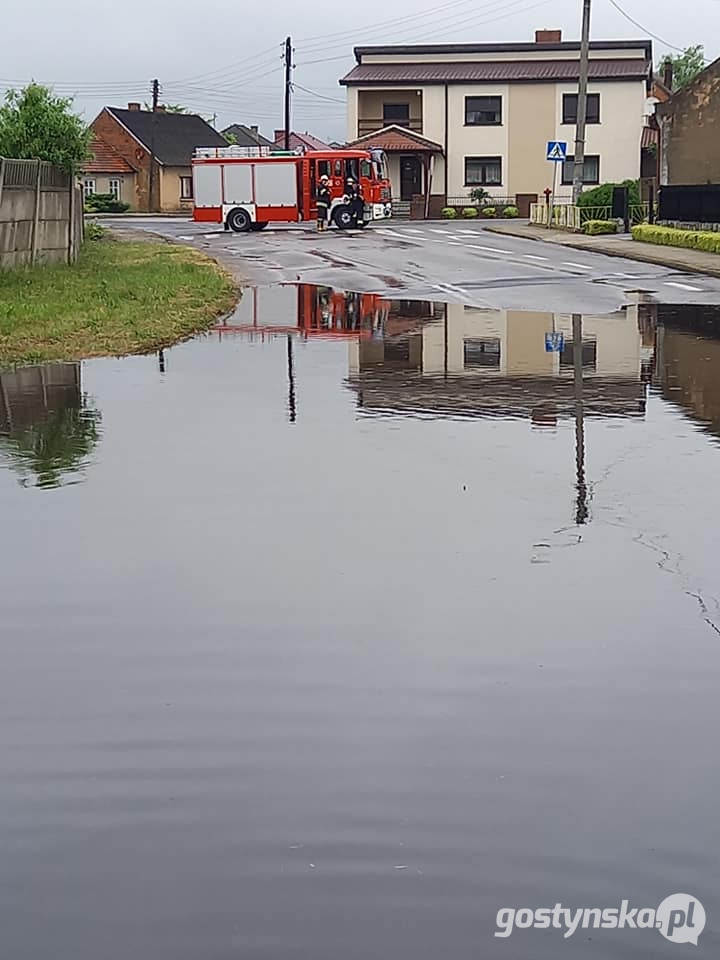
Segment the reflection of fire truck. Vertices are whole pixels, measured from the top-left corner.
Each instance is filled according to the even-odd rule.
[[[225,148],[198,148],[193,161],[194,197],[194,217],[195,221],[220,223],[237,232],[263,229],[268,223],[308,221],[316,217],[316,189],[319,178],[325,174],[330,178],[332,199],[330,220],[342,229],[355,225],[351,209],[344,197],[346,178],[353,177],[360,185],[365,205],[365,221],[380,220],[391,216],[391,191],[385,154],[378,150],[334,150],[309,152],[301,156],[285,154],[264,154],[263,149],[229,147]]]
[[[317,337],[347,339],[368,338],[382,331],[388,319],[391,302],[380,295],[356,293],[307,284],[254,288],[245,292],[234,314],[214,327],[216,332],[266,335],[295,334],[304,338]]]

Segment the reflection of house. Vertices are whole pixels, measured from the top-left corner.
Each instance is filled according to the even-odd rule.
[[[408,336],[356,341],[349,344],[350,383],[362,398],[362,408],[404,413],[421,412],[453,416],[524,416],[543,421],[575,412],[572,316],[535,312],[486,310],[449,305],[442,321],[429,322]],[[645,387],[641,378],[645,353],[635,315],[583,318],[582,354],[585,410],[589,415],[641,416],[645,407]],[[563,334],[562,350],[550,352],[546,349],[546,334]]]
[[[496,197],[534,196],[542,193],[552,175],[544,153],[547,140],[573,141],[575,133],[580,43],[562,41],[560,30],[537,30],[535,43],[479,43],[364,46],[355,48],[357,64],[340,82],[347,88],[348,139],[367,138],[391,127],[400,127],[433,143],[438,151],[431,185],[423,171],[424,152],[408,143],[394,168],[392,184],[395,199],[420,184],[419,193],[428,193],[438,198],[463,198],[474,187],[482,187]],[[627,41],[593,41],[590,46],[585,177],[587,184],[638,178],[640,171],[640,143],[652,61],[650,40]],[[561,196],[571,195],[572,163],[567,163],[562,173]],[[405,187],[399,176],[405,170]]]
[[[664,398],[679,405],[692,416],[701,421],[710,432],[720,437],[720,378],[717,373],[720,368],[720,307],[689,305],[657,305],[657,337],[654,385],[659,388]]]
[[[154,206],[160,210],[170,212],[192,209],[192,180],[191,161],[196,147],[228,146],[226,140],[199,116],[190,114],[168,113],[161,107],[155,112],[142,110],[139,103],[129,103],[127,109],[105,107],[91,125],[94,135],[112,148],[136,171],[135,190],[134,197],[126,195],[121,198],[134,209],[147,212],[150,208],[150,178],[151,156],[154,150],[156,181],[154,188]],[[86,192],[92,190],[87,181],[93,179],[88,175],[86,179]]]

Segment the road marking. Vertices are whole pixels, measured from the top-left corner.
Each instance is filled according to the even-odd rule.
[[[496,248],[474,244],[467,244],[467,246],[473,249],[477,249],[482,250],[488,252],[502,254],[511,254],[512,251],[502,248]]]
[[[549,259],[546,257],[537,255],[525,254],[523,255],[524,257],[531,259],[541,261],[546,261]]]
[[[702,288],[683,283],[670,281],[666,281],[665,284],[671,286],[687,291],[696,292],[701,292]]]
[[[570,266],[580,269],[587,270],[592,270],[594,267],[574,262],[563,262],[563,265]]]
[[[461,287],[452,284],[442,283],[432,284],[434,289],[440,290],[442,292],[449,292],[454,294],[458,293],[463,296],[468,296],[467,290]]]
[[[189,242],[194,240],[194,237],[190,236],[177,236],[177,240],[185,242]]]
[[[422,231],[420,228],[416,228],[408,227],[409,228],[404,228],[406,229],[410,232],[417,233],[422,233]]]
[[[431,232],[441,234],[451,235],[451,231],[443,229],[437,228],[431,228]]]

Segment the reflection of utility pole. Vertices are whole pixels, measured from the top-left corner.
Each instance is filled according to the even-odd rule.
[[[296,422],[296,408],[295,379],[292,334],[287,334],[287,353],[288,375],[288,398],[289,420],[292,424]]]
[[[580,525],[587,522],[589,512],[587,502],[587,487],[585,475],[585,452],[582,349],[582,316],[574,313],[572,318],[575,409],[576,480],[577,493],[575,522]]]
[[[158,357],[159,373],[165,373],[166,369],[166,364],[164,350],[160,349],[158,352]]]

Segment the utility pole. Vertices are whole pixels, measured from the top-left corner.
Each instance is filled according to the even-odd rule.
[[[292,46],[291,39],[288,35],[285,42],[285,52],[284,56],[285,68],[285,105],[284,128],[284,150],[290,151],[290,103],[292,83],[291,81],[292,61]]]
[[[159,97],[159,82],[157,78],[152,81],[152,114],[151,131],[150,154],[149,187],[149,208],[150,212],[155,212],[156,208],[156,181],[157,177],[155,153],[156,145],[156,136],[157,112]]]
[[[582,192],[585,154],[587,91],[589,56],[589,45],[591,6],[591,0],[583,0],[583,9],[578,94],[573,179],[572,200],[575,205]]]

